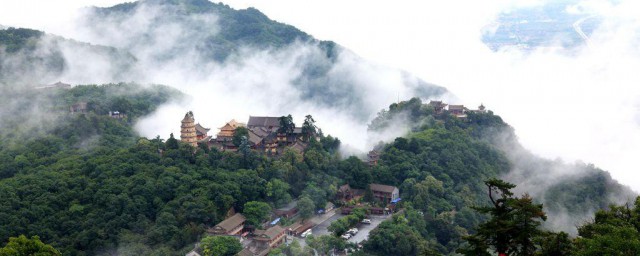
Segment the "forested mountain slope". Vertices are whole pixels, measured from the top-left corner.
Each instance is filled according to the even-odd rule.
[[[37,109],[25,108],[23,104],[13,105],[12,113],[26,113],[4,116],[2,120],[14,120],[3,125],[0,149],[0,192],[4,199],[0,204],[0,239],[6,241],[8,237],[23,234],[30,236],[36,235],[67,255],[135,254],[140,255],[173,255],[187,251],[207,227],[223,220],[230,208],[241,212],[246,202],[261,201],[276,206],[302,195],[311,198],[316,206],[333,200],[338,187],[346,182],[356,188],[363,188],[370,183],[394,184],[400,188],[408,224],[398,219],[380,226],[365,244],[365,252],[376,255],[400,254],[409,256],[424,250],[447,255],[463,245],[463,236],[474,232],[474,228],[487,217],[472,210],[473,206],[486,204],[486,191],[482,180],[509,175],[515,166],[491,137],[512,129],[493,113],[470,113],[465,121],[444,113],[438,114],[418,99],[393,104],[372,123],[373,129],[382,129],[384,121],[400,113],[414,123],[411,133],[379,148],[382,152],[380,163],[372,168],[356,157],[341,159],[336,152],[340,141],[329,136],[323,136],[302,154],[289,149],[279,158],[267,158],[258,154],[245,154],[202,148],[196,150],[171,138],[167,140],[136,137],[130,122],[181,94],[165,87],[146,88],[135,85],[121,84],[97,86],[78,86],[68,90],[52,89],[31,92],[31,102],[40,102]],[[571,188],[553,187],[556,197],[544,199],[545,203],[576,209],[595,209],[607,206],[613,193],[629,192],[600,171],[573,180]],[[19,122],[34,111],[56,118],[48,119],[48,127],[28,126]],[[84,113],[69,113],[68,105],[79,101],[88,101],[88,111]],[[105,114],[116,108],[129,114],[126,119],[115,119]],[[583,197],[593,198],[587,202],[566,199]],[[406,244],[396,248],[390,244]],[[397,231],[406,235],[393,236]]]
[[[419,99],[415,98],[408,101],[392,104],[388,110],[383,110],[370,125],[372,131],[392,129],[404,123],[411,128],[406,138],[398,138],[392,143],[379,146],[381,153],[380,164],[372,169],[371,178],[374,182],[397,185],[401,188],[404,205],[410,209],[404,217],[409,219],[409,227],[402,227],[402,222],[394,220],[372,238],[365,247],[370,254],[380,255],[413,253],[426,248],[432,248],[444,254],[452,253],[463,244],[462,237],[475,232],[475,227],[487,217],[474,211],[473,207],[487,205],[487,188],[482,181],[499,177],[520,186],[515,193],[528,193],[538,202],[543,203],[548,219],[545,226],[550,230],[576,234],[576,228],[592,218],[593,213],[610,205],[633,201],[636,195],[627,187],[621,185],[606,172],[591,165],[579,164],[572,165],[550,161],[535,156],[521,147],[511,127],[498,116],[489,111],[485,113],[469,111],[464,119],[457,118],[446,111],[439,113]],[[397,243],[402,239],[390,236],[399,229],[413,230],[417,242],[405,251],[390,251],[386,249],[390,244]]]

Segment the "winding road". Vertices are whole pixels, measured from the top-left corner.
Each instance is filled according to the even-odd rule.
[[[580,36],[584,41],[586,43],[587,47],[592,48],[592,44],[590,39],[584,32],[581,27],[581,24],[588,19],[596,17],[597,16],[593,15],[591,16],[585,17],[578,20],[572,24],[573,28]]]

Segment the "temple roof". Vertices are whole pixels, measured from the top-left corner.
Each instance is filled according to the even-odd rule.
[[[257,134],[252,130],[249,130],[249,139],[248,137],[249,142],[253,143],[254,144],[259,144],[263,139],[263,137],[262,137]]]
[[[195,121],[193,115],[194,114],[190,111],[186,113],[184,118],[183,118],[182,122],[193,122]]]
[[[432,106],[441,106],[443,107],[447,105],[448,104],[441,102],[443,101],[435,101],[431,100],[428,104]]]
[[[258,240],[260,238],[267,238],[270,240],[276,237],[280,234],[285,231],[281,226],[277,225],[274,226],[269,228],[270,229],[264,230],[257,230],[253,233],[258,236]]]
[[[234,130],[238,127],[244,127],[245,125],[244,123],[240,123],[238,122],[234,119],[230,120],[232,121],[227,122],[224,126],[219,128],[219,129],[224,130]]]
[[[207,132],[211,129],[209,128],[205,128],[198,123],[199,124],[196,124],[195,128],[197,132],[198,133],[203,135],[208,133]]]
[[[395,189],[397,189],[396,187],[387,185],[377,184],[369,184],[370,188],[372,191],[376,191],[388,193],[393,193]]]
[[[463,110],[465,109],[464,105],[449,105],[449,110]]]
[[[247,126],[252,127],[279,127],[280,125],[279,117],[264,117],[250,116]]]
[[[220,227],[224,229],[225,231],[229,231],[241,224],[245,222],[246,218],[241,214],[240,213],[236,213],[236,214],[224,220],[216,225],[216,227]]]

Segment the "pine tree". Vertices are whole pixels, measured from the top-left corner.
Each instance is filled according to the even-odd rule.
[[[543,235],[539,227],[542,221],[546,220],[546,216],[542,209],[542,204],[534,204],[531,197],[525,193],[521,198],[513,197],[511,190],[516,186],[507,182],[497,179],[492,179],[485,182],[492,205],[487,207],[474,207],[479,212],[488,214],[492,217],[486,222],[481,224],[477,227],[477,233],[464,238],[469,244],[467,247],[459,249],[458,252],[467,255],[480,255],[488,249],[492,249],[499,255],[533,255],[537,252],[537,247],[533,240]]]

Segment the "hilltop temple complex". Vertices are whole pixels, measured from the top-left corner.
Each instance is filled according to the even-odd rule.
[[[438,115],[440,114],[447,113],[453,115],[458,118],[466,118],[468,112],[482,113],[486,113],[486,108],[482,103],[477,110],[471,110],[467,108],[463,105],[449,105],[441,101],[437,101],[431,100],[427,105],[433,108],[434,112]]]
[[[247,133],[247,141],[250,147],[255,151],[269,155],[278,155],[282,153],[287,146],[301,153],[307,148],[309,137],[315,137],[315,133],[305,135],[302,127],[295,127],[292,122],[290,127],[284,133],[281,128],[281,117],[259,116],[250,116],[247,123],[243,123],[239,122],[234,119],[224,124],[214,138],[208,135],[209,129],[195,122],[193,112],[189,111],[185,115],[181,123],[181,141],[189,144],[194,147],[198,147],[198,143],[204,143],[210,148],[215,148],[220,151],[237,151],[239,145],[234,141],[234,137],[239,128],[245,128]],[[425,104],[433,109],[435,115],[452,115],[457,118],[466,119],[469,112],[480,113],[486,113],[486,108],[482,104],[475,110],[471,110],[462,105],[450,105],[443,102],[431,100],[429,103]],[[375,151],[371,151],[368,155],[370,165],[376,165],[379,159],[379,153]]]
[[[234,144],[233,139],[238,128],[246,128],[247,132],[247,141],[252,150],[269,155],[278,155],[283,152],[286,147],[290,147],[295,150],[302,153],[308,145],[301,127],[294,127],[288,132],[280,132],[280,117],[256,116],[250,116],[247,123],[241,123],[235,120],[230,121],[220,128],[215,138],[208,135],[209,128],[204,127],[198,123],[197,124],[191,111],[186,114],[181,123],[181,141],[197,147],[198,143],[206,143],[207,146],[222,151],[238,151],[238,145]]]

